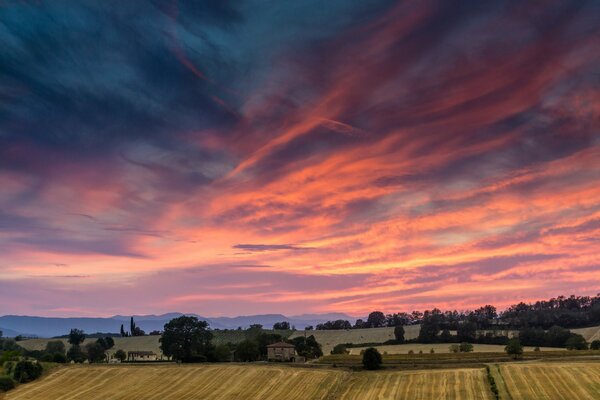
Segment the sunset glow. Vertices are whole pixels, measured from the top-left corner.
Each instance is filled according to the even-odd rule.
[[[465,309],[574,294],[589,295],[600,293],[600,2],[514,2],[394,1],[350,2],[346,0],[257,3],[160,1],[125,2],[116,8],[105,2],[73,2],[67,9],[58,2],[0,2],[0,314],[104,316],[132,313],[193,312],[206,316],[270,313],[296,314],[338,311],[361,317],[371,311],[398,312],[435,307]]]

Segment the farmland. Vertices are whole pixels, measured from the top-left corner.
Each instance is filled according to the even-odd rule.
[[[212,365],[194,366],[161,365],[157,366],[77,366],[67,367],[53,373],[41,381],[21,386],[7,395],[6,400],[61,399],[128,399],[133,398],[156,399],[282,399],[338,399],[343,400],[379,398],[426,399],[442,397],[448,399],[491,399],[483,369],[468,369],[437,371],[399,372],[352,372],[330,369],[300,368],[264,365]]]
[[[83,399],[87,400],[140,398],[161,400],[176,399],[238,399],[242,398],[259,399],[319,399],[324,398],[341,383],[347,373],[339,371],[268,366],[238,365],[159,365],[157,366],[77,366],[64,368],[35,383],[21,386],[7,395],[6,400],[63,399]]]
[[[318,343],[322,345],[323,354],[329,354],[335,345],[342,343],[381,343],[394,339],[394,328],[390,327],[377,328],[341,330],[285,331],[276,331],[286,337],[292,338],[307,335],[314,335]],[[118,349],[129,351],[146,350],[161,354],[159,346],[159,336],[142,336],[138,337],[115,337],[115,346],[111,351]],[[411,349],[416,352],[420,351],[427,352],[433,347],[435,352],[447,352],[449,344],[424,345],[414,344],[410,347],[397,347],[379,346],[381,351],[385,351],[391,354],[406,352]],[[237,343],[245,339],[244,331],[230,330],[226,331],[214,331],[213,343],[217,344],[230,342]],[[43,350],[49,340],[62,340],[67,345],[67,339],[27,339],[18,344],[30,350]],[[589,342],[595,339],[600,339],[600,327],[595,327],[572,329],[572,332],[581,334]],[[405,326],[405,339],[409,340],[418,337],[420,325]],[[485,345],[474,345],[477,351],[503,351],[503,345],[499,350],[495,350]],[[516,331],[502,331],[503,334],[514,335]],[[361,352],[357,348],[352,350],[353,355]],[[85,344],[96,339],[86,339]]]
[[[426,400],[431,399],[493,399],[484,367],[425,370],[354,371],[337,368],[294,367],[285,365],[251,364],[225,364],[185,365],[163,364],[158,365],[79,365],[60,368],[39,381],[22,385],[5,395],[5,400],[31,400],[35,399],[64,400],[121,400],[133,398],[154,399],[216,399],[220,400],[247,399],[326,399],[335,400],[384,399]],[[600,362],[590,360],[581,362],[564,361],[554,362],[516,362],[490,365],[500,390],[501,399],[526,400],[544,399],[548,400],[571,399],[600,400]]]
[[[441,399],[480,400],[492,399],[492,394],[486,380],[484,369],[455,369],[453,370],[398,372],[364,372],[351,374],[350,378],[340,390],[337,399],[351,400],[374,399],[413,399],[418,400]]]
[[[409,343],[411,344],[391,345],[387,345],[375,346],[381,354],[407,354],[410,350],[417,354],[421,351],[424,353],[430,353],[431,348],[436,353],[450,353],[450,348],[451,344],[445,343],[433,344],[429,344]],[[492,353],[497,352],[499,353],[504,352],[505,345],[473,344],[473,352],[478,353]],[[348,349],[351,355],[359,355],[367,347],[357,347]],[[540,351],[556,351],[557,348],[540,347]],[[535,347],[524,347],[525,352],[532,352]]]
[[[512,400],[547,399],[551,400],[570,399],[586,400],[600,399],[600,362],[562,362],[560,363],[511,363],[498,366],[507,392]]]

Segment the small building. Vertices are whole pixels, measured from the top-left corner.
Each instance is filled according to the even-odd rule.
[[[152,351],[129,351],[127,355],[127,360],[130,361],[156,361],[158,358],[157,354]]]
[[[296,356],[295,346],[289,343],[283,342],[279,342],[267,346],[267,357],[269,361],[281,361],[286,362],[295,361],[297,354]]]

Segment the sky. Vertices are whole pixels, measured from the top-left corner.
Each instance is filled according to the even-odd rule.
[[[397,312],[438,308],[466,310],[490,303],[501,308],[513,303],[573,294],[590,296],[600,292],[600,1],[329,0],[147,1],[0,0],[0,314],[55,316],[102,316],[180,311],[215,316],[343,312],[360,317],[371,311]]]

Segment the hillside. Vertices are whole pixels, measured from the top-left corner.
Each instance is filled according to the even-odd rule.
[[[122,324],[128,329],[130,317],[119,315],[106,318],[53,318],[29,316],[6,315],[0,317],[0,326],[5,328],[5,336],[14,336],[25,333],[26,336],[49,337],[61,336],[69,333],[70,329],[74,328],[81,329],[88,333],[105,332],[118,333]],[[327,314],[307,314],[289,317],[279,314],[269,314],[232,317],[216,317],[212,318],[200,316],[195,314],[187,314],[208,322],[212,329],[235,329],[239,327],[246,328],[253,324],[261,324],[268,330],[277,322],[287,321],[298,329],[303,329],[307,326],[322,323],[332,319],[346,319],[354,322],[354,318],[344,314],[334,313]],[[169,313],[160,315],[139,315],[133,316],[137,326],[147,332],[158,330],[163,330],[164,325],[172,319],[185,314],[178,313]]]
[[[379,328],[340,330],[312,330],[308,331],[300,330],[294,331],[289,335],[290,339],[296,337],[314,335],[318,343],[322,345],[324,355],[328,355],[335,345],[342,343],[382,343],[389,340],[394,339],[394,328],[390,327]],[[111,350],[121,349],[126,351],[147,350],[160,354],[159,344],[158,340],[160,336],[144,336],[142,337],[129,337],[125,338],[115,337],[115,347]],[[214,331],[213,342],[217,344],[230,342],[237,343],[245,338],[243,331],[231,330],[227,331]],[[43,350],[49,340],[62,340],[66,345],[67,339],[30,339],[19,342],[21,346],[31,350]],[[572,332],[579,333],[589,342],[596,339],[600,339],[600,326],[587,328],[573,329]],[[418,325],[405,326],[405,339],[413,339],[417,337],[420,329]],[[85,344],[96,339],[86,339]],[[517,331],[504,332],[514,335]]]

